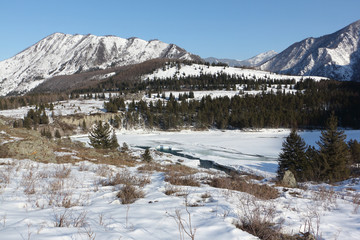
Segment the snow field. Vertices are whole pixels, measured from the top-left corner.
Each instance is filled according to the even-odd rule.
[[[180,70],[177,66],[169,66],[165,69],[159,69],[155,70],[152,74],[145,75],[141,78],[145,80],[147,79],[151,80],[158,79],[163,79],[175,77],[180,78],[180,77],[195,76],[199,76],[202,74],[212,74],[210,75],[222,74],[233,75],[250,79],[268,79],[279,80],[294,79],[298,81],[305,78],[311,78],[319,82],[322,79],[328,79],[324,77],[310,76],[302,77],[304,76],[295,76],[283,75],[265,71],[250,69],[229,67],[213,66],[208,66],[199,64],[195,64],[189,65],[181,64]]]
[[[233,223],[244,217],[254,217],[257,212],[264,218],[282,226],[282,231],[291,234],[310,230],[321,239],[356,239],[359,234],[360,213],[359,204],[354,201],[360,189],[360,179],[346,181],[336,186],[306,184],[300,189],[286,189],[278,187],[281,196],[272,200],[259,200],[246,193],[216,188],[203,184],[199,187],[175,186],[179,194],[168,195],[164,192],[172,186],[164,181],[164,172],[140,172],[134,167],[119,167],[82,161],[74,164],[44,164],[28,160],[0,159],[0,233],[8,239],[154,239],[177,239],[180,235],[176,216],[180,216],[184,224],[191,222],[196,239],[254,239],[253,236],[236,228]],[[149,183],[140,188],[146,195],[132,204],[122,205],[116,195],[122,185],[109,186],[105,183],[118,173],[124,176],[149,179]],[[152,151],[152,155],[156,162],[163,164],[174,163],[181,160],[182,164],[198,168],[198,161]],[[224,175],[220,172],[207,170],[194,175],[198,179]],[[76,152],[57,152],[57,156],[76,155]],[[135,150],[134,155],[140,155],[143,150]],[[268,184],[267,179],[262,182]]]
[[[92,236],[97,239],[175,239],[179,237],[178,226],[173,216],[178,212],[186,222],[188,216],[183,196],[166,196],[164,192],[167,184],[163,180],[163,173],[155,173],[149,175],[151,182],[143,188],[146,196],[129,205],[122,205],[115,195],[121,186],[103,186],[98,183],[110,176],[101,176],[101,173],[112,174],[125,170],[111,166],[104,166],[86,162],[81,162],[75,165],[67,164],[44,164],[25,160],[1,159],[1,176],[6,175],[6,181],[2,181],[1,186],[0,227],[1,235],[9,239],[88,239]],[[196,227],[196,239],[253,239],[252,236],[235,228],[231,223],[235,213],[230,214],[225,218],[221,216],[222,211],[230,209],[232,205],[225,202],[220,189],[178,187],[188,194],[188,203],[201,203],[201,207],[188,207],[194,231]],[[200,196],[207,191],[211,192],[211,200],[204,201]],[[135,169],[128,168],[126,173],[139,175]]]

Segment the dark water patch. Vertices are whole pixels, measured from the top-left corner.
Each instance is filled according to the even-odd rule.
[[[182,150],[164,149],[157,149],[157,151],[165,153],[168,153],[172,155],[184,158],[191,160],[198,160],[200,164],[199,166],[202,168],[209,169],[214,169],[222,171],[228,174],[230,174],[236,172],[238,172],[232,167],[231,167],[219,164],[211,160],[206,160],[198,158],[188,154],[183,153]],[[135,146],[135,147],[143,149],[147,149],[151,147],[147,146]]]

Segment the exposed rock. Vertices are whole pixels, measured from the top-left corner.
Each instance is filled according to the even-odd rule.
[[[290,187],[292,188],[297,187],[297,182],[293,173],[289,170],[285,171],[284,175],[281,181],[284,186],[286,187]]]

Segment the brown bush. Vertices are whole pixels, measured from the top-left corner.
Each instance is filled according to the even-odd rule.
[[[194,176],[192,175],[183,176],[183,175],[171,172],[172,173],[168,174],[165,178],[165,182],[166,181],[174,185],[192,186],[199,187],[200,185],[200,184]]]
[[[268,200],[278,198],[279,194],[278,190],[270,186],[266,185],[252,183],[248,182],[242,178],[237,176],[232,176],[234,177],[227,177],[213,178],[209,183],[209,185],[217,188],[224,188],[226,189],[239,191],[248,193],[260,199]]]
[[[125,170],[123,170],[110,178],[110,179],[104,181],[103,184],[103,185],[107,185],[112,186],[123,184],[124,185],[134,185],[142,187],[145,185],[150,183],[150,179],[148,177],[144,176],[137,176],[133,175],[129,172]]]
[[[122,204],[130,204],[136,201],[137,199],[142,198],[145,196],[144,192],[141,190],[136,189],[134,186],[130,185],[124,185],[121,189],[117,194],[117,196],[121,201]]]
[[[165,192],[163,192],[167,195],[171,195],[181,191],[179,188],[171,185],[166,185],[165,188]]]

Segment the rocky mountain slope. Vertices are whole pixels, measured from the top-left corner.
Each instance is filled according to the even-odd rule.
[[[151,59],[160,58],[165,58],[191,60],[200,60],[200,58],[173,44],[164,43],[158,40],[147,41],[137,38],[124,39],[119,37],[113,36],[75,35],[56,33],[45,38],[11,58],[0,62],[0,96],[11,94],[15,94],[24,93],[36,87],[46,79],[56,76],[63,75],[69,75],[82,72],[140,63]]]
[[[262,64],[267,61],[273,57],[277,54],[275,51],[271,50],[263,53],[261,53],[253,57],[246,60],[225,59],[220,59],[212,57],[206,58],[204,60],[211,63],[219,63],[219,62],[228,64],[230,67],[239,66],[253,67],[258,66]]]
[[[308,38],[300,42],[295,43],[279,54],[262,65],[261,64],[260,69],[275,72],[296,75],[311,75],[322,76],[338,80],[349,80],[360,81],[360,20],[359,20],[334,33],[317,38]]]

